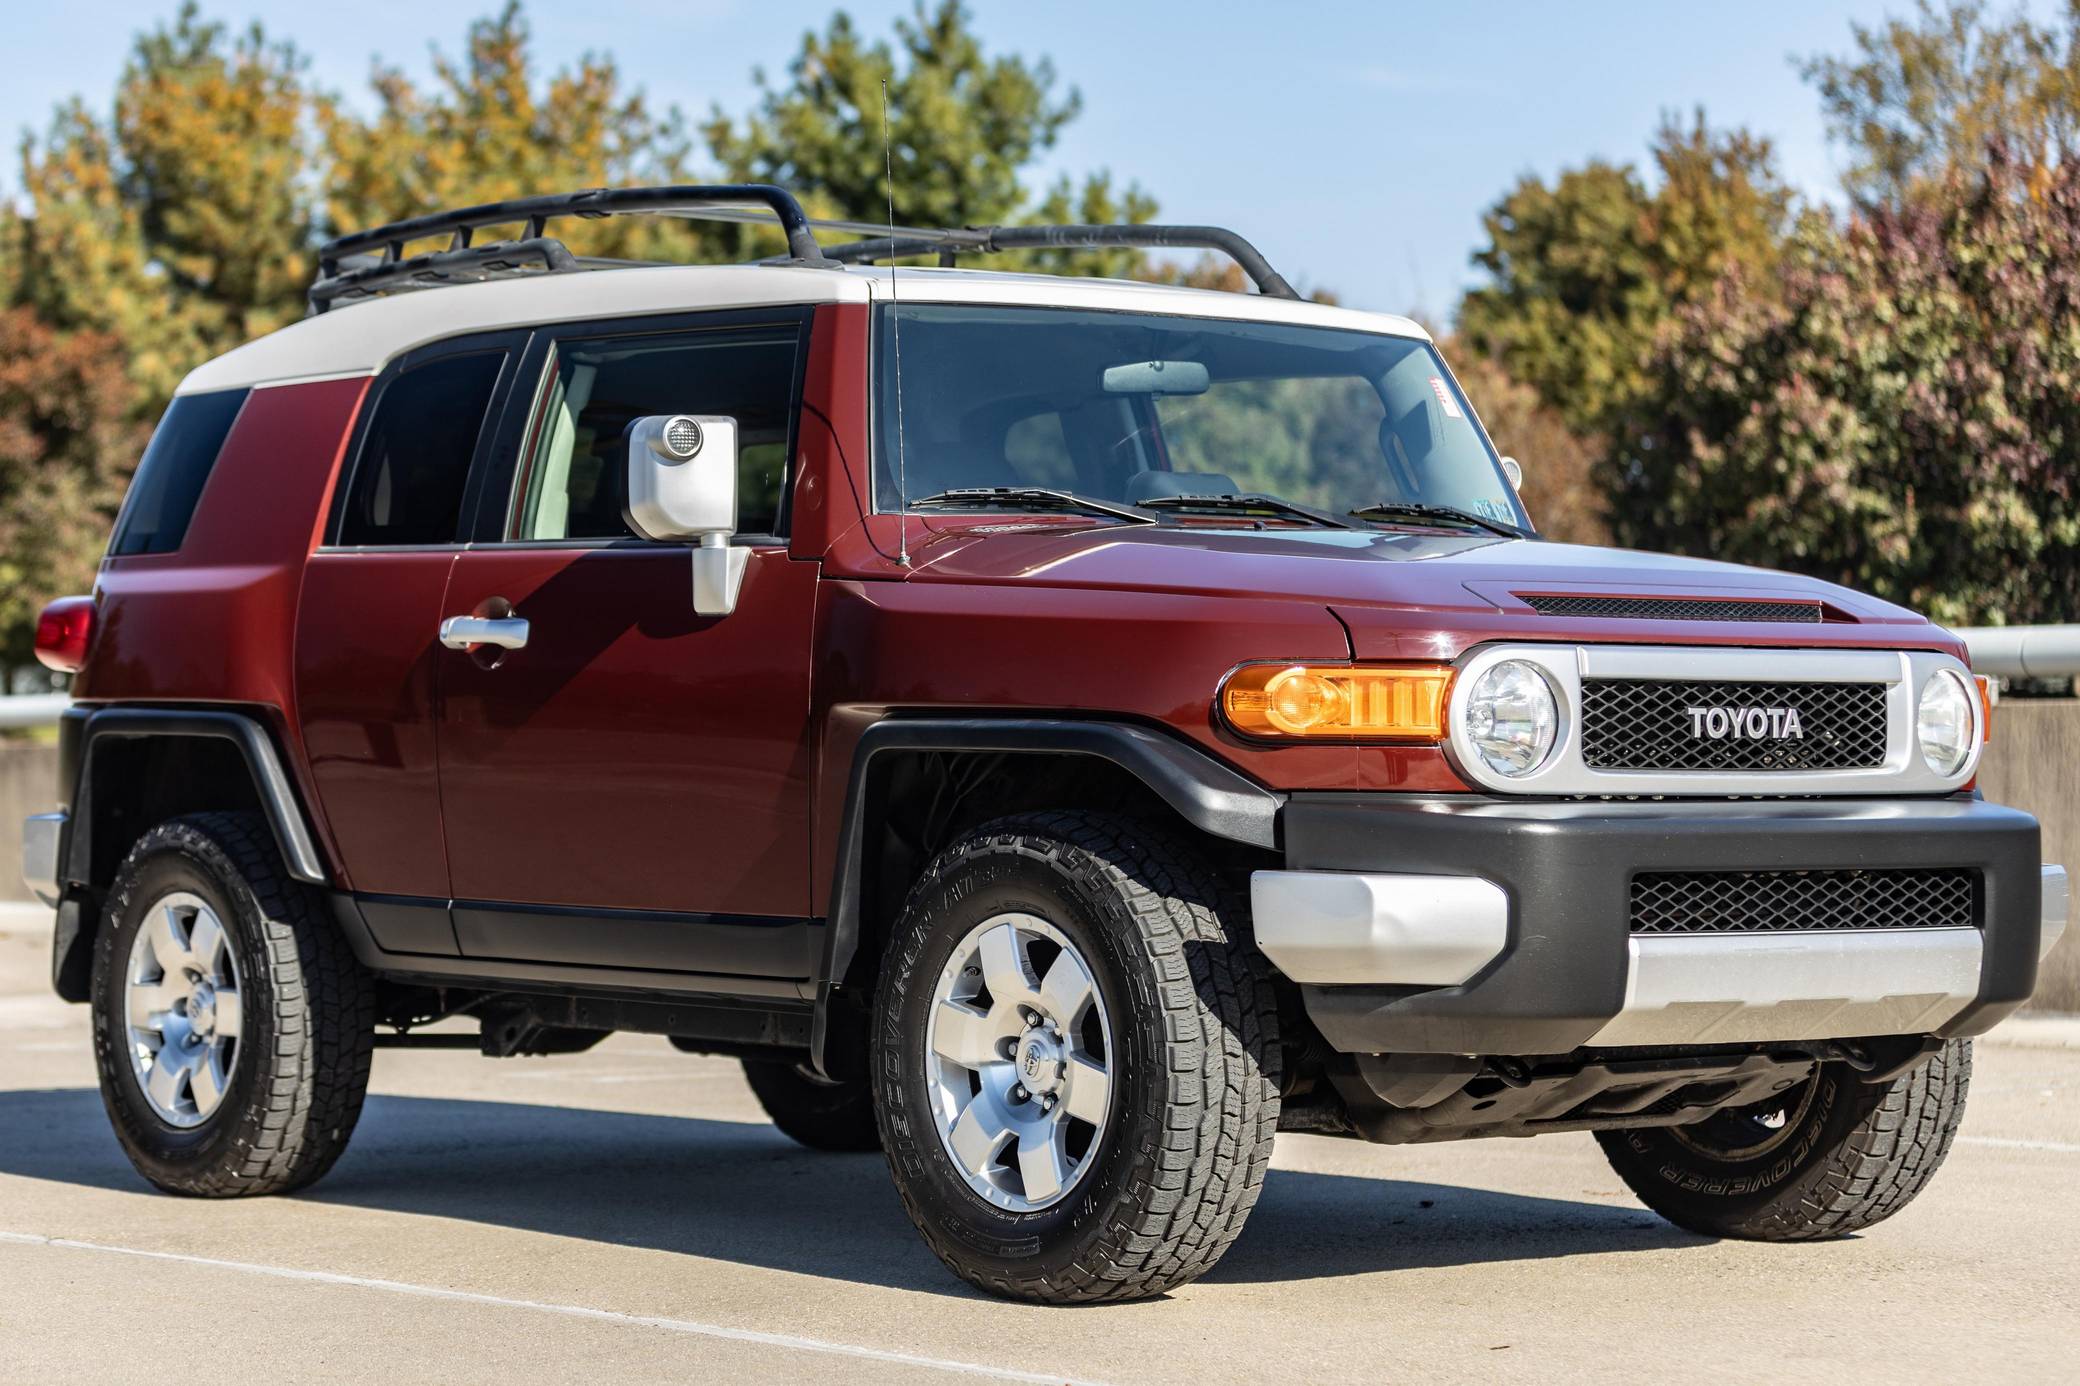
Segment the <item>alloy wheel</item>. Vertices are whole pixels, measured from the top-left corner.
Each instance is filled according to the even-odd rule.
[[[234,1072],[243,1019],[237,965],[230,939],[212,906],[193,893],[176,891],[151,905],[132,945],[125,975],[125,1032],[133,1073],[153,1112],[169,1125],[189,1129],[207,1120],[222,1103]]]
[[[927,1095],[942,1144],[969,1187],[989,1203],[1015,1213],[1038,1212],[1065,1199],[1096,1163],[1110,1118],[1114,1055],[1109,1019],[1092,970],[1074,943],[1050,922],[1028,913],[1004,913],[981,922],[954,948],[935,986],[925,1042]]]

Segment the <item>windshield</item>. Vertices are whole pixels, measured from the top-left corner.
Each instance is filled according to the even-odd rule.
[[[1003,487],[1048,488],[1108,502],[1134,504],[1180,496],[1265,495],[1340,517],[1381,504],[1449,507],[1509,525],[1529,527],[1491,447],[1434,349],[1420,340],[1337,329],[1069,309],[907,304],[880,308],[876,508],[886,512],[947,491]],[[897,419],[901,418],[903,477],[898,487]],[[896,400],[898,331],[902,398]]]

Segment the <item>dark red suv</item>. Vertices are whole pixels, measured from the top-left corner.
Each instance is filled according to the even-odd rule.
[[[326,245],[308,319],[195,370],[149,444],[92,596],[53,604],[38,644],[73,680],[60,810],[28,824],[31,883],[56,907],[55,988],[92,1007],[103,1091],[118,1137],[145,1178],[179,1193],[231,1196],[301,1188],[339,1157],[363,1100],[371,1050],[463,1016],[492,1056],[573,1052],[623,1029],[734,1057],[783,1131],[821,1149],[880,1149],[932,1249],[975,1285],[1050,1302],[1152,1295],[1204,1272],[1241,1231],[1281,1129],[1400,1142],[1590,1129],[1645,1203],[1691,1229],[1771,1240],[1848,1234],[1900,1209],[1933,1173],[1959,1120],[1975,1036],[2023,1002],[2067,914],[2064,871],[2040,863],[2037,823],[1973,792],[1988,710],[1955,638],[1911,613],[1829,584],[1754,569],[1542,542],[1467,398],[1417,325],[1302,301],[1244,241],[1210,227],[912,229],[828,246],[778,188],[600,190],[423,217]],[[585,260],[547,233],[561,219],[750,205],[776,213],[791,250],[765,264],[636,267]],[[954,267],[991,251],[1093,245],[1213,245],[1240,260],[1261,292],[1233,294]]]

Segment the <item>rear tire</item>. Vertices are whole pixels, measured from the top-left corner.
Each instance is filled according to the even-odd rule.
[[[802,1065],[788,1062],[744,1059],[743,1066],[750,1087],[777,1128],[797,1142],[812,1149],[835,1152],[859,1152],[879,1150],[880,1142],[869,1083],[862,1079],[847,1082],[822,1079],[807,1072]]]
[[[1962,1118],[1972,1065],[1971,1041],[1951,1041],[1927,1062],[1886,1083],[1867,1084],[1840,1062],[1828,1064],[1783,1100],[1783,1121],[1773,1127],[1759,1108],[1721,1114],[1690,1127],[1601,1132],[1596,1136],[1615,1169],[1644,1204],[1680,1227],[1709,1236],[1765,1241],[1817,1240],[1847,1236],[1891,1217],[1920,1193],[1944,1161]]]
[[[207,813],[172,820],[148,831],[133,847],[114,880],[95,947],[93,993],[95,1055],[105,1107],[125,1153],[144,1178],[167,1192],[210,1198],[274,1194],[302,1188],[326,1173],[342,1152],[360,1114],[369,1076],[374,1020],[374,987],[309,886],[288,879],[264,821],[251,814]]]
[[[884,958],[873,1028],[872,1071],[884,1147],[898,1191],[929,1246],[958,1276],[994,1294],[1046,1303],[1137,1299],[1165,1293],[1207,1272],[1239,1235],[1265,1181],[1279,1112],[1277,1015],[1267,966],[1204,860],[1166,832],[1108,814],[1068,812],[1013,816],[984,826],[940,853],[914,887]]]

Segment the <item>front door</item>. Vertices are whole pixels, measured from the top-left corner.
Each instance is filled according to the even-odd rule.
[[[787,310],[759,318],[677,322],[667,327],[570,329],[538,337],[522,376],[538,382],[530,405],[509,432],[511,466],[491,468],[479,503],[477,541],[454,562],[442,614],[525,621],[525,644],[438,653],[440,783],[457,939],[464,955],[585,966],[798,979],[812,972],[808,854],[809,658],[817,566],[787,556],[783,504],[806,316]],[[624,523],[625,429],[639,416],[676,413],[732,415],[740,433],[739,542],[752,550],[737,610],[717,619],[694,614],[690,548],[641,540]]]

